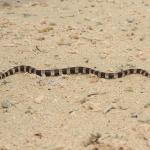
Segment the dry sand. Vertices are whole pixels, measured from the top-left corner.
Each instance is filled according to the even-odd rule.
[[[132,75],[124,78],[113,80],[98,79],[97,77],[90,75],[80,75],[57,77],[41,78],[34,75],[24,74],[18,74],[1,81],[0,86],[0,150],[150,150],[150,79],[139,75]],[[72,66],[85,66],[97,69],[103,71],[117,71],[124,69],[138,67],[150,71],[150,0],[46,0],[32,1],[26,0],[22,1],[6,0],[0,0],[0,70],[3,71],[17,65],[30,65],[42,69],[60,68]]]

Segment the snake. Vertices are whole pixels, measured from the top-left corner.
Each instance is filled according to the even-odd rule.
[[[150,77],[150,73],[143,69],[134,68],[130,69],[122,70],[121,71],[112,73],[113,72],[102,72],[91,68],[79,66],[80,67],[69,67],[60,69],[42,70],[37,69],[31,66],[21,65],[20,66],[16,66],[4,72],[1,72],[0,75],[0,79],[3,79],[11,75],[13,75],[17,73],[25,73],[34,74],[38,76],[47,76],[45,77],[54,76],[68,75],[75,74],[93,74],[100,78],[109,79],[113,79],[125,77],[125,76],[133,74],[139,74],[148,77]]]

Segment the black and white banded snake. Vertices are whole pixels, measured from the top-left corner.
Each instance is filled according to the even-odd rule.
[[[1,73],[0,74],[0,79],[3,79],[11,75],[13,75],[17,73],[26,73],[35,74],[39,76],[47,76],[45,77],[52,76],[68,75],[73,74],[93,74],[99,77],[99,78],[112,79],[121,78],[128,75],[135,74],[140,74],[147,77],[150,77],[150,73],[142,69],[131,69],[123,70],[119,72],[113,73],[102,72],[91,68],[85,67],[71,67],[59,69],[47,70],[40,70],[30,66],[20,65],[22,66],[17,66],[12,68],[5,72]]]

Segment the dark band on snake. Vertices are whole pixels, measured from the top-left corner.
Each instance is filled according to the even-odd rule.
[[[0,79],[3,79],[11,75],[13,75],[17,73],[26,73],[26,72],[31,74],[35,74],[39,76],[59,76],[65,74],[63,75],[78,74],[93,74],[100,78],[111,79],[121,78],[127,76],[127,75],[136,74],[140,74],[147,77],[150,77],[150,73],[142,69],[131,69],[123,70],[119,72],[114,73],[102,72],[91,68],[85,67],[71,67],[59,69],[47,70],[41,70],[34,68],[30,66],[20,65],[22,66],[17,66],[8,70],[8,71],[1,73],[0,74]]]

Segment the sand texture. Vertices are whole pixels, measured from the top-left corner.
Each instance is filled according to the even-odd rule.
[[[28,74],[17,74],[0,81],[0,150],[150,150],[150,79],[140,75],[133,75],[118,79],[113,80],[99,79],[93,75],[78,75],[51,77],[46,78]],[[141,68],[150,72],[150,0],[39,0],[35,1],[31,0],[0,0],[0,69],[2,72],[17,65],[29,65],[41,69],[64,68],[62,67],[81,66],[95,68],[101,71],[117,72],[123,69],[134,68]]]

